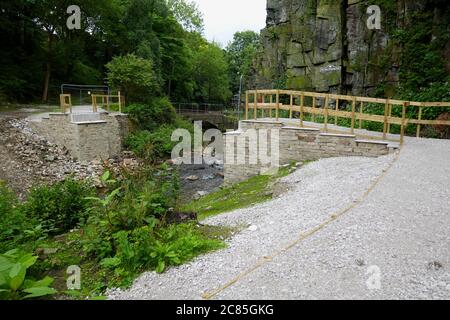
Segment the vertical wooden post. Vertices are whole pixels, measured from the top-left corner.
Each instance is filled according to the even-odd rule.
[[[69,93],[68,97],[69,101],[69,106],[70,114],[74,113],[73,112],[72,105],[71,95]]]
[[[304,127],[304,96],[305,98],[304,93],[302,93],[300,99],[300,126],[303,127]]]
[[[121,93],[122,92],[118,91],[119,106],[119,113],[122,113],[122,104],[121,97]]]
[[[316,118],[316,113],[315,115],[316,107],[316,97],[314,97],[316,96],[312,97],[312,105],[313,111],[312,118],[312,122],[315,122]]]
[[[336,101],[336,107],[335,111],[338,112],[339,110],[339,104],[340,100],[338,98]],[[335,122],[335,126],[339,125],[338,124],[338,119],[337,114],[334,118]]]
[[[254,95],[254,120],[257,120],[257,112],[258,94],[257,90],[255,90]]]
[[[391,131],[391,123],[390,121],[392,114],[393,105],[391,105],[393,104],[389,105],[388,120],[389,118],[387,132],[389,135]]]
[[[290,98],[290,119],[292,119],[293,115],[293,96],[291,93]]]
[[[262,118],[265,118],[265,108],[264,106],[261,108],[261,112]],[[262,100],[263,106],[265,103],[265,94],[263,94],[262,96]]]
[[[365,102],[361,101],[360,112],[359,127],[359,129],[362,129],[362,119],[363,113],[364,103]]]
[[[383,140],[386,140],[387,138],[388,119],[389,100],[386,100],[385,108],[384,113],[384,119],[383,136]]]
[[[279,109],[280,105],[279,98],[279,90],[277,90],[276,97],[276,121],[279,121]]]
[[[273,100],[273,96],[271,93],[270,97],[269,106],[269,118],[272,119],[272,108]]]
[[[246,110],[245,115],[245,119],[248,120],[249,110],[249,93],[250,92],[246,91],[246,103],[245,108]]]
[[[419,111],[418,120],[420,121],[422,120],[423,108],[422,106],[419,107]],[[420,138],[421,128],[421,124],[418,124],[417,127],[417,135],[416,133],[417,138]]]
[[[329,97],[327,93],[325,100],[324,111],[324,124],[325,132],[328,132],[328,111]]]
[[[405,102],[403,103],[402,112],[402,116],[401,133],[400,144],[403,145],[404,141],[405,128],[406,124],[406,110],[410,103],[409,102]]]
[[[96,97],[94,94],[90,97],[92,97],[92,102],[93,112],[96,113],[97,111],[96,101]]]
[[[352,111],[351,128],[351,134],[354,134],[355,129],[356,111],[356,97],[353,97],[352,104]]]

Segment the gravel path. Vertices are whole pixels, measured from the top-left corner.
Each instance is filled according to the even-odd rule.
[[[239,210],[209,219],[207,223],[217,225],[250,225],[247,229],[231,239],[227,249],[200,257],[190,264],[168,270],[165,274],[147,273],[142,275],[128,291],[112,290],[108,293],[111,299],[202,299],[207,292],[214,299],[434,299],[450,299],[450,162],[450,141],[408,139],[400,157],[363,202],[302,241],[283,251],[303,234],[321,225],[336,213],[357,202],[394,161],[394,155],[374,159],[362,158],[344,158],[326,159],[311,163],[284,179],[284,183],[291,185],[291,191],[272,201],[244,210]],[[366,284],[369,279],[374,280],[370,287]],[[277,257],[266,259],[278,252]]]

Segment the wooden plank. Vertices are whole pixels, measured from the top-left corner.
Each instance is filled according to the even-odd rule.
[[[389,106],[388,117],[389,120],[392,117],[392,113],[393,107],[391,103]],[[391,131],[391,123],[392,122],[388,121],[388,125],[387,132],[389,135]]]
[[[339,111],[339,104],[340,100],[338,97],[336,100],[336,111]],[[336,116],[334,117],[335,123],[336,127],[338,123],[338,117]]]
[[[305,97],[310,97],[325,98],[327,94],[325,93],[308,92],[288,90],[259,90],[260,93],[269,94],[277,94],[275,93],[290,95],[290,94],[299,96],[303,93]],[[400,106],[407,101],[399,100],[383,99],[379,98],[361,97],[357,97],[357,102],[375,103],[384,104],[388,101],[393,105],[398,105]],[[409,106],[438,107],[450,107],[450,102],[409,102]],[[343,100],[352,101],[355,96],[332,94],[328,94],[329,98]]]
[[[352,103],[352,108],[351,125],[351,133],[354,134],[355,125],[355,121],[356,105],[356,97],[354,97]]]
[[[269,102],[271,106],[273,103],[273,96],[271,93],[270,97],[270,101]],[[272,119],[272,108],[269,108],[269,118]]]
[[[329,100],[329,96],[327,95],[325,99],[324,112],[325,119],[324,120],[324,125],[325,123],[324,129],[325,127],[325,132],[328,132],[328,120],[329,110],[328,106]]]
[[[292,119],[293,117],[293,96],[291,93],[290,98],[290,111],[289,115],[290,113],[289,118]]]
[[[276,96],[276,121],[279,121],[279,106],[280,108],[279,98],[280,94],[278,90]]]
[[[249,93],[250,92],[246,91],[246,112],[245,119],[248,120],[249,110]]]
[[[257,120],[257,110],[258,96],[258,92],[259,91],[255,90],[254,95],[254,120]]]
[[[360,108],[360,112],[359,125],[359,129],[362,129],[362,119],[361,115],[363,114],[364,102],[361,101]]]
[[[384,119],[383,124],[384,122],[383,131],[383,140],[386,140],[387,136],[388,117],[389,102],[390,101],[386,101],[384,112]]]
[[[406,110],[409,105],[409,103],[405,101],[402,107],[402,121],[400,137],[400,143],[402,146],[404,142],[405,128],[406,124],[405,119],[406,121]]]
[[[418,124],[417,127],[417,132],[416,134],[417,138],[420,138],[421,128],[421,124]],[[422,119],[423,107],[419,107],[419,111],[418,120],[421,121]]]
[[[312,100],[312,107],[315,111],[316,107],[316,97],[313,97]],[[312,122],[315,122],[315,118],[316,114],[314,113],[313,112],[312,118]]]
[[[304,127],[304,99],[305,97],[303,93],[300,97],[300,127]]]

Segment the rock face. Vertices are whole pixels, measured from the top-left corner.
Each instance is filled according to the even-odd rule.
[[[425,11],[431,13],[430,24],[443,26],[441,16],[449,13],[449,3],[444,1],[395,0],[389,1],[382,0],[372,1],[341,0],[267,0],[267,26],[262,32],[262,47],[254,66],[254,75],[249,81],[249,88],[279,88],[311,90],[321,92],[368,94],[382,81],[389,88],[394,88],[398,85],[401,56],[401,46],[392,40],[394,32],[415,22],[410,18],[413,13]],[[367,26],[367,21],[371,15],[367,13],[368,7],[375,4],[381,8],[381,30],[370,30]],[[450,56],[449,43],[443,51],[443,58]],[[444,29],[449,27],[447,18]]]

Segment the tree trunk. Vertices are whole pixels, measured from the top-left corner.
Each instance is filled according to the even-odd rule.
[[[48,100],[48,94],[51,75],[52,68],[51,61],[52,50],[53,34],[53,30],[49,30],[48,43],[48,48],[46,66],[46,71],[45,76],[43,93],[42,98],[42,102],[47,104]]]

